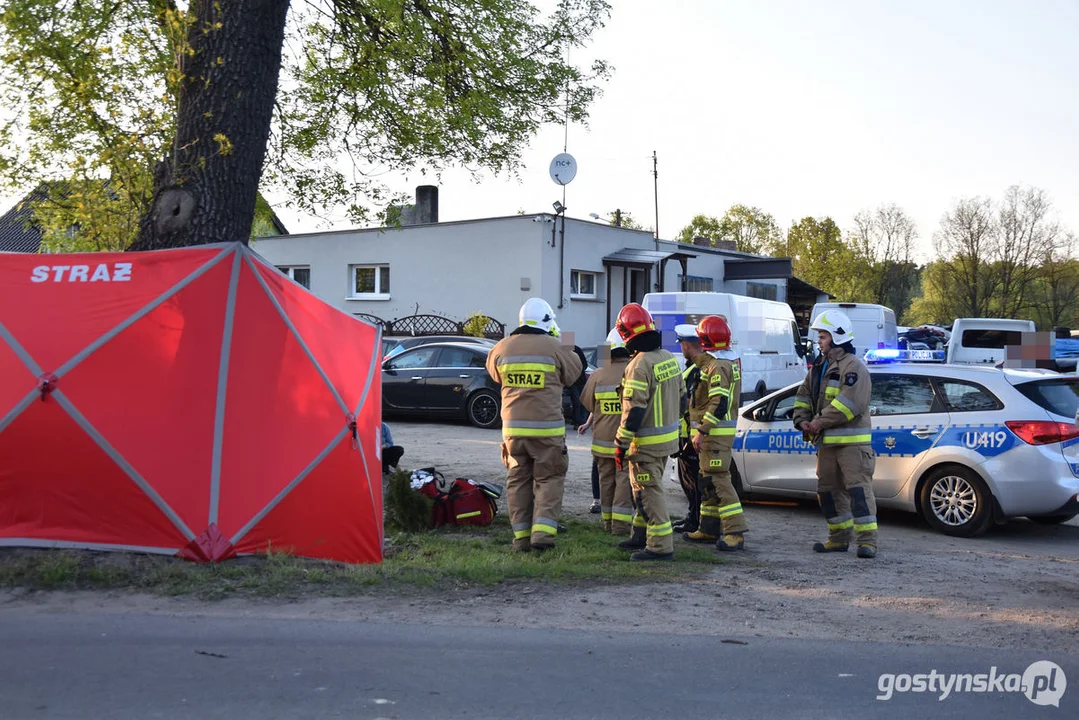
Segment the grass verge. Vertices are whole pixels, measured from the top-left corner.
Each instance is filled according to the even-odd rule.
[[[489,586],[528,581],[559,585],[619,584],[669,581],[696,576],[725,560],[709,547],[689,547],[678,541],[675,562],[647,563],[628,562],[629,553],[614,548],[615,540],[595,521],[567,520],[568,533],[559,536],[557,548],[542,554],[510,552],[511,531],[504,516],[485,528],[448,528],[418,533],[390,532],[386,559],[379,565],[352,565],[300,558],[279,552],[235,559],[218,564],[197,564],[171,557],[115,552],[24,549],[0,549],[0,587],[37,590],[112,589],[212,599],[239,596],[292,598],[368,594],[381,590],[402,593]]]

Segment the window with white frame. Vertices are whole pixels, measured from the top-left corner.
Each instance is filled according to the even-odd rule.
[[[350,285],[351,297],[357,299],[388,299],[390,295],[390,269],[388,265],[351,265],[350,270]]]
[[[713,278],[701,276],[685,276],[686,285],[685,290],[692,292],[709,292],[713,291]],[[683,275],[678,275],[679,286],[680,288],[683,279]]]
[[[571,270],[570,281],[570,298],[591,299],[596,299],[596,288],[598,284],[598,273],[576,270]]]
[[[310,290],[310,270],[309,266],[277,266],[277,269],[294,281],[306,288]]]

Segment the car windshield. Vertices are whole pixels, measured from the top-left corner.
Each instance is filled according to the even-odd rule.
[[[1069,379],[1037,381],[1017,385],[1017,389],[1028,398],[1044,409],[1052,413],[1070,418],[1074,418],[1079,407],[1079,379]]]

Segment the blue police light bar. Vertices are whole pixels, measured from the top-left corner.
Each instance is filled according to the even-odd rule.
[[[863,359],[866,364],[879,364],[909,362],[927,362],[944,363],[946,359],[946,350],[903,350],[888,348],[882,349],[872,349],[867,351]]]

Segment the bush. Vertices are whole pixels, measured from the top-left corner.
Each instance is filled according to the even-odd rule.
[[[434,504],[432,499],[412,489],[410,485],[411,472],[400,470],[392,475],[385,503],[386,525],[392,524],[407,532],[416,532],[429,529]]]
[[[472,314],[463,326],[463,331],[465,335],[476,337],[484,338],[484,331],[489,319],[484,313],[477,312]]]

